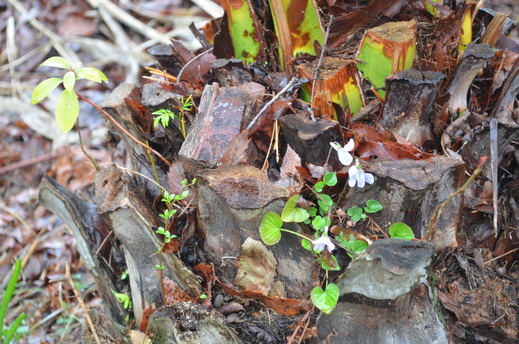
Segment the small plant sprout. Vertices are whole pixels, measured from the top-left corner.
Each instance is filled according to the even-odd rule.
[[[353,158],[351,154],[350,153],[354,148],[354,140],[350,139],[347,144],[343,147],[338,143],[336,142],[332,142],[330,143],[333,149],[334,148],[338,153],[338,157],[340,161],[343,165],[348,166],[353,162]]]
[[[348,183],[350,187],[354,187],[356,183],[359,188],[363,188],[367,182],[369,184],[374,184],[374,176],[370,173],[365,173],[358,159],[356,159],[355,164],[348,169],[349,176]]]
[[[5,317],[7,313],[11,299],[16,288],[17,282],[22,269],[22,259],[17,259],[14,266],[12,274],[10,279],[5,290],[1,292],[2,298],[0,306],[0,340],[3,340],[3,344],[10,344],[12,339],[17,343],[21,335],[20,331],[22,322],[26,317],[25,313],[20,314],[10,325],[4,324]]]
[[[39,83],[35,88],[32,95],[32,105],[36,104],[50,95],[55,88],[62,84],[64,88],[56,103],[55,114],[57,124],[59,129],[64,133],[70,131],[74,125],[79,115],[79,105],[78,96],[74,88],[77,80],[84,79],[99,83],[108,81],[107,77],[99,70],[93,67],[71,68],[69,62],[63,58],[58,56],[54,56],[43,62],[40,66],[54,67],[68,70],[62,78],[49,78]]]
[[[181,106],[174,106],[176,110],[180,111],[180,119],[182,135],[186,138],[185,117],[185,113],[191,111],[193,105],[192,96],[180,98]],[[159,122],[165,129],[169,125],[169,121],[175,119],[175,113],[168,109],[161,109],[151,113],[155,116],[154,123],[155,128]]]

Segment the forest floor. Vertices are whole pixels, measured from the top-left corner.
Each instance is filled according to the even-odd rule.
[[[61,220],[37,203],[40,181],[47,173],[68,189],[77,193],[88,193],[95,174],[94,169],[79,148],[77,133],[62,134],[57,131],[51,109],[30,104],[31,91],[41,80],[54,75],[52,70],[37,68],[48,57],[56,54],[56,50],[62,49],[87,65],[99,68],[107,75],[110,82],[99,87],[84,89],[84,93],[97,104],[123,81],[138,85],[144,84],[142,77],[149,74],[144,67],[153,62],[153,58],[145,53],[145,48],[166,41],[168,37],[178,39],[192,49],[200,46],[187,27],[192,22],[199,24],[222,13],[211,1],[201,0],[196,1],[204,10],[188,1],[117,1],[121,12],[105,12],[99,16],[93,9],[92,1],[50,1],[0,0],[0,256],[0,290],[4,289],[15,258],[23,259],[23,278],[16,290],[8,317],[8,321],[24,311],[28,316],[21,329],[25,331],[23,343],[80,343],[82,312],[69,285],[63,280],[66,259],[70,262],[73,277],[87,307],[101,307],[102,301],[96,294],[95,286],[84,268],[76,246],[74,237]],[[104,147],[106,130],[100,115],[90,106],[82,103],[80,119],[81,134],[88,152],[101,164],[110,163],[110,155]],[[490,2],[489,6],[506,13],[512,9],[511,19],[519,16],[519,4],[514,0]],[[132,19],[154,30],[150,33],[131,21],[121,24],[125,20],[122,13],[129,14]],[[512,37],[518,38],[517,31]]]

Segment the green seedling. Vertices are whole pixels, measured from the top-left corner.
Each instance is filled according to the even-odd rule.
[[[74,88],[77,80],[84,79],[99,83],[104,82],[109,82],[104,73],[93,67],[72,68],[67,60],[59,56],[55,56],[48,59],[41,64],[41,66],[61,68],[67,70],[63,78],[49,78],[39,83],[35,88],[32,95],[32,104],[36,104],[50,95],[59,85],[63,84],[64,89],[58,99],[56,104],[55,115],[58,128],[64,133],[70,131],[73,127],[79,115],[79,105],[78,96]]]
[[[404,223],[399,222],[391,225],[388,230],[389,235],[391,239],[413,240],[415,238],[414,234],[412,230],[408,225]]]
[[[383,209],[383,207],[378,201],[374,200],[368,200],[366,203],[366,207],[364,207],[364,209],[355,206],[348,209],[347,211],[347,215],[355,222],[357,222],[366,218],[367,217],[366,213],[375,213]]]
[[[184,138],[185,138],[187,134],[185,124],[185,113],[191,111],[193,104],[192,97],[191,95],[186,98],[182,97],[181,99],[181,106],[174,106],[176,110],[180,111],[180,115],[181,131]],[[165,128],[169,125],[169,121],[175,119],[175,113],[168,109],[161,109],[151,113],[155,116],[154,121],[154,126],[157,127],[159,123]]]
[[[14,338],[14,342],[18,342],[22,334],[19,332],[22,322],[26,317],[25,313],[20,314],[9,326],[4,327],[4,322],[7,311],[14,292],[16,288],[18,278],[21,272],[22,264],[21,259],[17,259],[14,266],[13,272],[10,279],[5,291],[3,292],[2,301],[0,308],[0,339],[2,339],[4,344],[9,344]]]

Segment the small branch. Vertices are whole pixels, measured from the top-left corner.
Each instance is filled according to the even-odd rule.
[[[331,15],[329,21],[326,31],[324,39],[324,42],[322,47],[321,52],[315,72],[314,77],[314,79],[312,83],[312,91],[310,103],[311,103],[311,108],[313,109],[313,105],[315,92],[315,85],[318,79],[319,73],[322,66],[322,61],[324,57],[324,55],[326,51],[328,38],[329,38],[330,29],[334,17],[335,16]],[[313,111],[312,112],[312,119],[314,119],[313,116]]]
[[[65,267],[66,267],[65,277],[67,281],[70,285],[85,315],[85,318],[97,344],[100,344],[100,340],[96,332],[95,327],[88,313],[88,311],[81,297],[80,296],[78,291],[71,276],[70,271],[69,261],[67,259],[66,263]]]
[[[104,115],[119,129],[135,142],[143,147],[147,150],[152,152],[163,161],[171,168],[171,163],[164,158],[161,154],[152,148],[145,144],[140,141],[136,138],[123,127],[109,114],[103,109],[85,97],[76,92],[77,96],[91,105]]]
[[[285,93],[287,92],[293,87],[298,84],[302,84],[300,80],[294,77],[293,77],[288,84],[265,105],[258,113],[246,128],[247,130],[251,130],[254,126],[263,113],[278,99]]]
[[[481,172],[483,164],[486,162],[487,158],[486,156],[480,158],[479,164],[467,181],[461,186],[461,188],[456,191],[447,198],[441,205],[432,217],[429,223],[427,231],[424,237],[424,241],[430,241],[432,234],[437,223],[445,206],[456,196],[464,191],[478,175]]]
[[[22,161],[6,166],[0,168],[0,175],[9,172],[33,165],[47,160],[55,159],[58,155],[55,151],[54,153],[50,153],[33,158]]]

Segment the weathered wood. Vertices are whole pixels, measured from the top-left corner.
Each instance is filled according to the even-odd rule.
[[[213,168],[217,165],[218,160],[222,158],[226,151],[232,138],[240,132],[247,101],[248,94],[239,88],[235,87],[221,88],[216,82],[205,87],[199,108],[199,112],[195,118],[188,132],[179,154],[186,171],[195,171],[201,168]]]
[[[112,290],[119,291],[114,282],[116,277],[108,263],[111,259],[107,256],[103,256],[103,252],[96,254],[97,248],[95,242],[101,243],[105,236],[109,233],[109,229],[105,222],[98,214],[96,205],[83,200],[59,184],[47,175],[43,177],[40,187],[38,202],[43,206],[61,218],[71,230],[76,240],[78,250],[84,262],[86,268],[96,283],[99,293],[106,304],[106,310],[108,315],[119,323],[123,323],[126,315],[126,312],[113,294]],[[108,251],[117,249],[109,244],[105,244]]]
[[[434,136],[432,124],[430,117],[437,94],[440,83],[445,76],[437,72],[423,72],[415,70],[405,70],[392,75],[386,78],[387,95],[383,113],[379,123],[384,126],[389,130],[401,136],[408,141],[415,144],[420,145],[427,140],[433,140]]]
[[[433,244],[425,242],[416,242],[391,239],[377,241],[371,245],[352,261],[337,283],[340,289],[341,297],[335,309],[328,315],[322,315],[318,320],[317,325],[320,339],[332,344],[347,343],[373,343],[388,344],[415,343],[420,344],[447,343],[447,336],[435,312],[433,303],[429,296],[429,288],[426,281],[426,269],[430,264],[433,251]]]
[[[375,174],[375,183],[360,191],[356,188],[350,189],[347,195],[345,204],[340,205],[345,209],[354,206],[363,206],[367,200],[374,199],[385,205],[384,211],[370,215],[383,229],[396,222],[403,222],[410,226],[417,238],[424,238],[431,217],[442,203],[464,183],[464,164],[460,159],[439,157],[427,160],[411,160],[407,159],[399,160],[375,161],[366,169]],[[431,240],[439,251],[447,247],[457,247],[456,235],[463,203],[462,196],[458,195],[444,208],[436,229],[433,233]]]
[[[329,154],[331,148],[328,142],[336,142],[343,143],[341,131],[339,123],[335,121],[321,120],[313,121],[303,115],[291,115],[282,117],[279,119],[283,131],[283,135],[287,142],[295,151],[299,156],[303,162],[310,163],[318,166],[322,166],[327,162],[337,170],[342,167],[338,159],[337,154]]]
[[[110,320],[107,316],[95,309],[91,309],[88,314],[94,326],[94,330],[100,343],[97,343],[96,339],[86,320],[82,321],[82,344],[124,344],[131,342],[127,335],[128,329],[121,325]]]
[[[232,344],[238,344],[243,343],[232,329],[225,325],[224,319],[219,313],[212,309],[190,302],[177,302],[172,304],[166,305],[156,310],[151,316],[149,320],[148,329],[153,338],[153,343],[158,344]]]
[[[220,168],[199,174],[198,193],[198,215],[199,225],[206,235],[205,250],[211,259],[219,269],[220,276],[229,281],[233,281],[236,276],[236,267],[233,260],[240,255],[243,243],[249,238],[261,241],[258,229],[264,214],[269,211],[281,213],[287,196],[286,190],[274,186],[263,172],[253,167],[243,167]],[[312,255],[301,247],[299,237],[286,233],[276,245],[268,246],[268,250],[273,253],[277,264],[277,278],[284,283],[286,290],[286,295],[291,298],[306,298],[313,286],[312,272],[316,269]]]
[[[159,306],[163,304],[164,298],[162,294],[160,276],[155,266],[160,264],[159,257],[156,253],[163,246],[154,230],[158,225],[156,214],[142,198],[134,182],[129,175],[117,168],[111,167],[99,172],[95,180],[97,202],[99,206],[99,213],[112,229],[117,237],[123,244],[128,267],[134,312],[137,323],[141,322],[143,310],[151,305]],[[201,289],[198,279],[184,264],[179,258],[172,254],[163,254],[163,263],[165,267],[162,271],[163,275],[168,277],[178,284],[180,288],[191,296],[196,297],[201,294]]]

